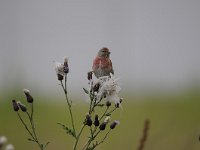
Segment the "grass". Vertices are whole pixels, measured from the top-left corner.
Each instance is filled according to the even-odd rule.
[[[164,95],[158,96],[159,95],[153,96],[135,97],[125,96],[123,104],[123,108],[118,110],[113,117],[113,120],[119,119],[121,123],[110,135],[104,144],[97,148],[97,150],[109,150],[113,149],[118,150],[137,150],[139,140],[142,134],[143,126],[145,119],[150,119],[150,128],[147,142],[145,146],[145,150],[200,150],[200,143],[197,138],[200,134],[200,116],[199,118],[200,110],[200,100],[199,102],[200,95],[197,93],[193,94],[189,93],[183,95],[173,96]],[[49,141],[51,142],[46,150],[52,150],[56,149],[63,150],[72,149],[73,142],[72,138],[65,134],[61,127],[57,124],[58,122],[71,124],[69,122],[70,118],[66,112],[66,104],[64,98],[57,101],[48,100],[42,100],[48,98],[42,97],[35,100],[35,110],[36,126],[39,136],[44,142]],[[16,150],[36,150],[38,149],[35,144],[27,141],[28,136],[21,124],[11,105],[11,98],[5,94],[4,101],[0,101],[0,135],[4,135],[8,137],[8,142],[14,144]],[[73,107],[73,111],[75,114],[76,127],[80,127],[85,116],[84,115],[87,109],[87,104],[84,102],[76,101]],[[86,132],[87,134],[87,129],[86,129],[79,144],[84,145],[87,139]]]

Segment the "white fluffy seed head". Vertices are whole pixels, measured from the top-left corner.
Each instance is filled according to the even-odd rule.
[[[0,145],[2,145],[6,143],[7,142],[7,138],[5,136],[1,136],[0,139]]]
[[[17,104],[22,104],[21,101],[17,101]]]
[[[61,75],[64,76],[64,69],[63,71],[64,65],[58,62],[56,62],[55,65],[55,69],[56,73]]]
[[[26,94],[30,94],[30,91],[27,89],[23,89],[23,92]]]
[[[14,146],[12,144],[8,144],[5,148],[5,150],[14,150]]]
[[[64,63],[68,63],[68,59],[65,55],[64,58]]]
[[[110,120],[110,116],[107,116],[104,120],[104,122],[108,123]]]
[[[113,121],[118,125],[121,123],[117,120]]]

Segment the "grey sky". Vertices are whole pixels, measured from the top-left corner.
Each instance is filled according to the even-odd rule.
[[[111,56],[116,76],[120,77],[122,86],[125,91],[129,87],[151,86],[176,87],[177,85],[184,84],[190,81],[200,79],[200,27],[200,1],[196,0],[129,0],[124,1],[116,0],[101,0],[97,1],[87,0],[37,0],[33,1],[21,0],[0,0],[0,89],[6,88],[10,89],[20,83],[20,88],[22,87],[43,89],[54,90],[57,84],[55,73],[53,68],[54,64],[53,61],[61,61],[65,55],[69,58],[70,71],[69,78],[69,86],[77,89],[87,85],[86,74],[91,68],[93,59],[99,49],[105,46],[109,48],[112,52]]]

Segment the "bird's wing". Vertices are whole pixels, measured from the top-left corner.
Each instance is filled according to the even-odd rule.
[[[111,72],[114,76],[114,69],[113,71],[112,61],[110,60]]]

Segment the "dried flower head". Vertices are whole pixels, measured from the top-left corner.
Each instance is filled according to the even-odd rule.
[[[118,101],[116,104],[115,102],[115,107],[118,108],[119,108],[120,104]]]
[[[14,146],[12,144],[8,144],[5,148],[5,150],[14,150]]]
[[[118,102],[122,103],[123,102],[123,98],[120,98],[120,101]]]
[[[110,129],[114,129],[116,126],[117,125],[121,122],[115,120],[114,122],[110,124]]]
[[[28,103],[33,103],[33,97],[31,95],[29,90],[27,89],[25,89],[23,90],[26,97]]]
[[[5,136],[1,136],[0,139],[0,147],[6,143],[7,142],[7,138]]]
[[[18,111],[19,110],[19,106],[16,101],[17,100],[12,100],[13,106],[14,111]]]
[[[30,95],[30,91],[27,89],[23,89],[23,90],[25,94],[26,95]]]
[[[110,101],[106,101],[106,106],[109,107],[111,106],[111,102]]]
[[[88,114],[86,114],[86,118],[84,124],[85,122],[85,125],[91,126],[92,124],[92,120],[90,115]]]
[[[100,124],[99,129],[101,130],[105,130],[106,126],[110,120],[110,117],[108,116],[104,119],[103,123]]]
[[[105,130],[107,123],[106,122],[102,122],[104,123],[100,124],[99,128],[101,131]]]
[[[119,85],[118,86],[118,82],[119,78],[117,78],[112,74],[111,73],[109,78],[109,76],[100,77],[99,80],[101,84],[100,89],[99,87],[99,91],[97,95],[97,99],[99,100],[103,97],[106,97],[108,101],[112,101],[116,103],[120,101],[120,99],[118,95],[121,89]]]
[[[20,108],[23,112],[26,112],[27,110],[26,106],[19,101],[17,103]]]
[[[104,120],[105,123],[108,123],[110,120],[110,116],[107,116]]]
[[[55,66],[55,70],[59,81],[62,81],[63,79],[64,73],[65,75],[64,69],[64,65],[58,62],[56,62]]]
[[[97,126],[99,126],[100,122],[99,124],[99,120],[98,115],[95,115],[94,125]]]
[[[91,71],[89,72],[88,72],[87,76],[88,80],[92,80],[92,76],[93,72]]]
[[[68,60],[68,59],[65,55],[64,60],[63,70],[65,74],[69,73]]]
[[[94,92],[98,92],[100,87],[100,83],[96,83],[95,85],[94,83],[93,90]]]
[[[68,63],[68,59],[65,55],[64,57],[64,65],[67,65]]]

